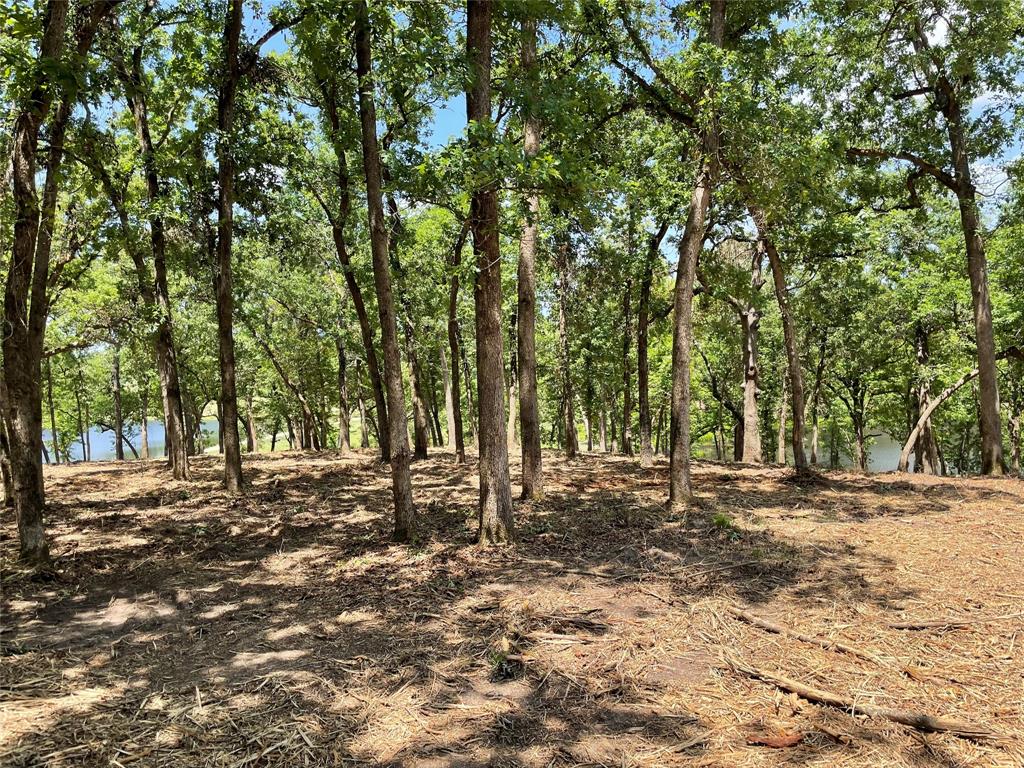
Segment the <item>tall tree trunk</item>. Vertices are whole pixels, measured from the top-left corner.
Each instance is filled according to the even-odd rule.
[[[812,430],[810,463],[813,467],[818,463],[819,429],[819,417],[820,395],[824,374],[826,360],[827,336],[823,333],[819,343],[819,359],[816,369],[810,409],[812,421]]]
[[[13,242],[4,295],[3,371],[6,389],[5,428],[7,435],[15,513],[17,519],[21,559],[34,564],[46,564],[50,559],[43,517],[45,501],[41,458],[42,448],[41,362],[46,321],[50,249],[64,136],[71,109],[70,95],[64,94],[50,125],[44,194],[41,209],[36,189],[36,160],[40,128],[48,116],[54,94],[59,92],[39,66],[39,75],[14,121],[11,161],[14,211]],[[38,63],[60,61],[70,5],[60,0],[48,0],[43,18],[43,31],[37,55]],[[91,43],[91,34],[85,44],[79,35],[78,52],[84,55]]]
[[[351,197],[350,176],[345,151],[345,144],[341,134],[341,122],[338,109],[336,90],[326,83],[321,87],[324,103],[324,110],[331,128],[335,155],[339,204],[336,215],[323,203],[323,208],[331,223],[333,240],[356,315],[379,423],[383,426],[379,433],[379,443],[382,461],[388,462],[390,458],[390,440],[386,393],[381,374],[381,368],[374,345],[374,335],[361,289],[355,275],[345,237],[345,231],[351,209]]]
[[[80,443],[82,447],[82,457],[83,461],[87,461],[86,440],[85,423],[83,419],[83,413],[80,380],[76,380],[74,391],[76,408],[77,430]],[[0,432],[3,432],[3,421],[0,417]],[[2,406],[5,399],[0,397],[0,406]],[[2,379],[0,379],[0,389],[2,389]],[[80,367],[79,372],[80,377]]]
[[[141,392],[140,402],[141,408],[140,433],[140,457],[147,461],[150,457],[148,430],[148,381]]]
[[[673,374],[670,431],[670,483],[669,504],[677,507],[687,505],[692,497],[692,487],[690,465],[690,423],[692,336],[692,301],[698,260],[705,234],[707,215],[717,174],[719,141],[716,119],[713,114],[702,134],[701,159],[696,181],[692,191],[690,207],[682,239],[679,246],[679,260],[674,297],[674,317],[672,359]],[[718,47],[723,46],[726,8],[725,0],[710,0],[710,43]]]
[[[780,403],[778,418],[778,425],[775,462],[782,465],[787,464],[786,449],[786,441],[787,401],[788,388],[785,379],[782,384]]]
[[[743,405],[742,434],[743,438],[741,460],[745,463],[759,464],[763,460],[759,419],[759,378],[758,341],[761,316],[760,310],[750,305],[741,315],[742,332],[744,381],[743,388],[744,398]]]
[[[782,321],[791,402],[792,424],[792,446],[794,454],[794,463],[798,473],[806,473],[809,469],[803,444],[805,402],[803,374],[799,355],[798,340],[794,319],[789,304],[789,299],[782,262],[776,247],[770,225],[762,209],[755,203],[750,203],[748,198],[748,208],[758,230],[758,246],[767,255],[772,274],[774,287]]]
[[[224,447],[224,484],[229,493],[240,493],[242,486],[242,471],[237,408],[235,350],[233,331],[234,307],[233,294],[232,251],[234,191],[234,161],[232,147],[233,120],[238,82],[241,75],[239,64],[239,43],[243,18],[243,0],[228,0],[223,38],[224,57],[217,103],[217,129],[216,156],[218,164],[217,257],[215,278],[222,417],[221,425]]]
[[[569,311],[571,275],[571,246],[568,232],[563,232],[560,236],[561,242],[557,245],[556,256],[558,307],[559,372],[562,386],[562,408],[561,415],[564,431],[564,445],[566,458],[571,459],[578,454],[578,440],[575,423],[573,381],[571,371],[571,353],[569,335]]]
[[[540,499],[544,493],[538,397],[537,393],[536,322],[536,260],[539,236],[540,196],[536,190],[531,190],[527,198],[527,211],[522,227],[517,275],[517,296],[518,331],[517,338],[519,410],[522,453],[522,499]],[[533,17],[522,21],[521,66],[527,78],[536,78],[537,21]],[[533,108],[534,95],[532,89],[528,91],[530,98],[524,112],[524,153],[528,161],[539,153],[541,126]]]
[[[637,368],[638,390],[638,410],[640,429],[640,463],[643,468],[653,466],[653,455],[651,434],[652,430],[649,385],[649,348],[650,300],[653,284],[653,272],[655,261],[659,257],[661,244],[669,229],[669,222],[665,221],[651,238],[647,249],[639,295],[637,317]]]
[[[437,385],[436,374],[432,366],[428,362],[427,369],[429,376],[428,387],[432,437],[434,447],[440,448],[443,445],[444,439],[439,416],[439,410],[437,396]]]
[[[966,245],[968,272],[971,289],[978,363],[979,421],[981,444],[981,472],[987,475],[999,475],[1003,473],[1002,439],[995,346],[992,319],[992,311],[988,285],[987,262],[971,165],[963,121],[962,109],[957,90],[943,74],[936,80],[936,91],[943,95],[941,102],[949,139],[961,225]]]
[[[442,373],[444,391],[447,435],[446,446],[448,450],[456,453],[456,463],[464,463],[464,449],[462,458],[458,458],[457,443],[457,431],[461,426],[461,418],[456,422],[456,407],[452,377],[458,374],[458,365],[450,366],[443,343],[440,348],[440,365]]]
[[[515,538],[506,430],[503,407],[504,378],[501,285],[501,259],[499,245],[499,217],[496,181],[473,190],[470,216],[477,270],[474,296],[475,300],[480,489],[478,514],[480,543],[487,544],[511,541]],[[472,76],[466,95],[467,120],[486,127],[491,121],[491,22],[494,3],[490,0],[467,0],[467,54]],[[471,154],[480,147],[477,139],[470,143]]]
[[[150,243],[154,266],[154,279],[151,287],[144,269],[139,271],[140,287],[144,300],[157,309],[158,324],[153,340],[160,383],[165,433],[165,450],[174,479],[189,479],[186,443],[186,432],[175,343],[167,274],[165,222],[162,213],[165,195],[156,163],[156,155],[150,128],[147,98],[143,80],[142,63],[143,50],[140,44],[133,51],[130,66],[120,61],[116,67],[125,90],[128,107],[133,116],[146,183],[149,215]]]
[[[935,397],[930,399],[927,407],[920,415],[917,421],[901,451],[897,472],[907,472],[910,454],[926,422],[939,405],[964,385],[979,376],[980,368],[975,368],[974,370],[965,374]],[[994,360],[998,360],[1011,357],[1019,360],[1024,359],[1024,354],[1019,347],[1010,347],[995,355]]]
[[[369,420],[366,405],[362,395],[361,389],[357,397],[357,402],[360,418],[360,448],[365,449],[370,447],[369,434]]]
[[[518,418],[518,370],[516,350],[517,346],[517,317],[514,312],[510,317],[509,336],[510,357],[509,366],[506,433],[507,441],[507,449],[510,454],[514,453],[519,447],[516,440],[516,425]]]
[[[339,335],[335,340],[338,363],[338,405],[339,409],[338,428],[339,432],[338,445],[340,453],[344,455],[351,451],[350,428],[350,409],[347,384],[347,360],[343,340]]]
[[[921,472],[927,474],[935,474],[939,471],[938,463],[937,448],[930,417],[924,421],[915,445],[915,472]],[[916,355],[919,368],[923,371],[928,366],[930,359],[930,353],[927,332],[919,321],[915,328],[915,339]],[[928,407],[930,398],[929,384],[921,374],[917,385],[916,400],[918,414],[923,413]]]
[[[403,322],[404,334],[406,345],[406,357],[409,369],[409,379],[413,408],[413,439],[414,451],[413,460],[426,460],[428,453],[429,436],[428,438],[429,420],[426,401],[423,392],[423,379],[415,346],[415,337],[413,325],[407,307],[407,314]]]
[[[447,333],[449,349],[449,367],[446,373],[446,410],[449,422],[449,448],[455,447],[456,464],[464,464],[466,459],[461,404],[460,368],[462,358],[461,343],[458,320],[459,269],[461,265],[461,255],[469,230],[468,218],[462,226],[451,254],[449,265],[451,270],[449,289],[447,321]],[[472,397],[469,391],[468,371],[465,378],[472,419]]]
[[[120,359],[121,353],[119,345],[115,344],[113,348],[112,379],[113,408],[115,460],[124,461],[123,434],[124,426],[122,408],[122,394],[120,374]]]
[[[395,306],[392,290],[389,262],[389,235],[382,198],[382,178],[372,66],[371,31],[368,9],[365,0],[358,0],[356,7],[356,30],[355,39],[358,85],[358,97],[363,163],[367,194],[368,217],[374,278],[384,358],[384,378],[387,396],[387,412],[390,416],[381,429],[388,429],[394,503],[394,540],[402,542],[414,541],[416,534],[416,511],[413,503],[407,428],[404,417],[405,403]]]
[[[258,439],[254,414],[253,403],[253,396],[250,391],[246,397],[246,435],[247,441],[246,448],[246,452],[251,454],[257,452],[258,446]]]
[[[607,414],[603,407],[600,412],[599,423],[599,450],[603,453],[608,451],[607,432]]]
[[[623,373],[623,416],[621,446],[623,454],[629,456],[633,454],[631,429],[632,417],[632,368],[630,355],[632,338],[632,310],[631,306],[632,286],[632,281],[627,279],[623,294],[623,334],[622,351]]]
[[[461,332],[457,324],[456,326],[456,333],[461,360],[463,375],[463,379],[466,385],[466,391],[468,411],[470,421],[473,443],[478,446],[479,442],[478,432],[477,409],[474,398],[473,389],[471,382],[472,380],[468,356],[462,340]]]
[[[54,464],[60,464],[60,446],[58,430],[56,422],[53,395],[53,385],[51,363],[50,358],[46,357],[46,364],[47,394],[47,402],[50,422],[51,440],[53,450]]]

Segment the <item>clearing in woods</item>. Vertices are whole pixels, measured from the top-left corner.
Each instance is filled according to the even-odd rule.
[[[220,466],[212,457],[195,461],[195,484],[171,483],[157,462],[48,468],[46,479],[58,575],[50,581],[34,581],[13,565],[17,546],[8,512],[2,524],[4,558],[0,762],[6,766],[264,766],[339,765],[480,766],[486,765],[889,766],[1021,765],[1024,734],[1024,483],[1018,480],[828,474],[802,485],[788,471],[702,463],[696,468],[697,508],[684,518],[664,512],[667,467],[641,471],[631,459],[586,454],[570,464],[550,455],[546,499],[517,507],[518,547],[483,550],[471,545],[477,496],[475,464],[457,468],[447,454],[414,464],[414,486],[423,524],[419,546],[390,546],[390,475],[368,457],[288,453],[250,458],[248,494],[232,500],[219,488]],[[852,705],[889,707],[964,721],[986,729],[978,738],[920,731],[882,717],[849,713]],[[809,702],[773,674],[843,699],[847,708]]]

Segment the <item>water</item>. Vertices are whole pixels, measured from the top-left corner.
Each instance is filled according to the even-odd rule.
[[[92,427],[88,433],[92,461],[111,460],[115,459],[114,435],[112,431],[102,431],[97,427]],[[165,452],[165,431],[162,421],[151,419],[147,421],[150,456],[155,458],[163,456]],[[205,418],[202,423],[203,447],[217,446],[218,426],[216,418]],[[139,425],[126,425],[126,437],[137,452],[141,449],[141,431]],[[84,461],[84,450],[80,437],[69,446],[70,461]],[[53,452],[49,430],[44,430],[43,437],[47,451]],[[125,444],[125,459],[133,460],[136,454]]]

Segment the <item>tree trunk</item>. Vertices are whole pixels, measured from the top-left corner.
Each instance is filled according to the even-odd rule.
[[[507,419],[506,426],[507,448],[510,455],[516,451],[519,447],[516,440],[516,426],[518,418],[518,389],[517,384],[518,376],[516,351],[517,347],[517,317],[515,313],[510,316],[509,337],[509,345],[510,351],[507,405]]]
[[[366,0],[358,0],[356,7],[356,27],[355,42],[357,66],[359,111],[363,162],[367,194],[368,220],[374,277],[384,358],[384,378],[387,396],[388,423],[380,425],[389,432],[394,505],[394,540],[411,543],[416,537],[416,512],[413,502],[407,429],[404,417],[405,402],[394,297],[392,291],[389,261],[389,236],[383,203],[380,153],[378,140],[374,84],[372,73],[371,28]]]
[[[253,394],[249,392],[246,398],[246,432],[247,440],[246,451],[251,454],[257,452],[258,446],[258,440],[255,419],[253,409]]]
[[[41,458],[42,448],[41,362],[46,319],[46,287],[49,270],[50,239],[56,203],[57,175],[63,152],[63,140],[70,109],[70,97],[65,94],[51,123],[43,204],[41,211],[36,188],[36,160],[40,128],[49,113],[53,94],[59,90],[48,82],[42,70],[15,120],[11,153],[14,213],[13,244],[4,296],[4,331],[1,335],[6,393],[5,424],[9,450],[15,513],[19,528],[20,558],[32,564],[46,564],[50,559],[43,518],[44,496]],[[69,4],[58,0],[49,0],[43,19],[43,32],[37,57],[39,63],[61,59]]]
[[[518,359],[518,389],[522,454],[522,499],[541,499],[544,494],[539,411],[537,391],[536,324],[536,260],[539,236],[540,196],[535,189],[527,196],[527,211],[522,228],[517,276],[518,301],[517,305],[518,323],[517,347]],[[522,40],[521,65],[526,78],[536,78],[536,69],[537,19],[529,18],[522,21]],[[524,152],[528,162],[539,153],[541,125],[533,110],[533,91],[529,90],[529,104],[524,111]]]
[[[975,368],[945,389],[937,396],[929,402],[927,407],[922,411],[915,426],[912,430],[901,452],[897,471],[906,472],[908,467],[910,454],[926,422],[939,405],[958,390],[965,384],[979,376],[979,368]],[[1008,357],[1023,359],[1021,350],[1016,347],[1011,347],[993,356],[995,361]]]
[[[606,411],[602,408],[600,413],[599,424],[599,450],[603,453],[608,451],[607,432],[607,416]]]
[[[338,447],[341,454],[345,454],[351,451],[350,430],[350,410],[347,386],[347,363],[343,340],[339,335],[335,340],[338,363],[338,398],[339,409],[338,428],[339,432]]]
[[[459,351],[461,358],[463,377],[466,387],[467,404],[474,446],[479,444],[478,431],[477,410],[474,399],[473,388],[471,384],[472,378],[465,346],[462,341],[461,332],[457,324],[456,331]]]
[[[571,356],[568,325],[569,321],[571,250],[568,233],[564,232],[560,235],[561,241],[557,247],[558,334],[559,352],[559,370],[562,388],[562,411],[561,416],[563,421],[565,454],[567,459],[573,459],[578,453],[578,441],[575,424],[573,383],[571,371]]]
[[[773,278],[773,282],[782,322],[786,355],[793,424],[792,429],[792,444],[795,466],[798,473],[806,473],[809,469],[803,444],[805,401],[803,376],[798,347],[798,339],[792,312],[789,306],[789,299],[782,262],[775,245],[769,223],[762,209],[748,199],[748,208],[758,230],[758,246],[767,255]]]
[[[459,285],[459,271],[462,251],[468,234],[469,220],[463,223],[451,254],[450,263],[451,274],[450,278],[447,323],[447,333],[449,349],[449,366],[446,370],[446,412],[448,419],[449,432],[448,439],[450,449],[454,448],[457,464],[464,464],[466,459],[461,404],[460,367],[462,358],[461,343],[457,313]],[[472,419],[472,397],[469,391],[468,370],[465,378]]]
[[[237,406],[235,352],[233,330],[234,308],[233,294],[232,253],[234,192],[234,161],[232,149],[232,134],[236,92],[241,72],[239,66],[239,43],[243,19],[243,0],[228,0],[223,38],[224,57],[217,103],[217,129],[216,156],[218,164],[217,256],[215,279],[222,417],[221,426],[224,448],[224,481],[227,491],[232,494],[240,493],[242,486],[242,471]]]
[[[358,408],[360,416],[360,448],[365,449],[370,447],[369,434],[369,421],[365,401],[360,393],[357,399]]]
[[[631,429],[632,417],[632,369],[630,356],[632,339],[632,309],[631,305],[632,281],[627,279],[623,294],[623,334],[622,351],[623,373],[623,413],[621,447],[622,453],[628,456],[633,454]]]
[[[413,460],[426,460],[428,453],[428,445],[429,441],[428,432],[429,427],[428,422],[427,404],[423,394],[423,386],[422,375],[415,346],[415,337],[411,317],[407,314],[403,324],[406,347],[406,357],[409,369],[409,379],[413,408],[413,439],[414,451]]]
[[[479,415],[479,455],[480,491],[478,517],[480,544],[491,544],[515,540],[506,430],[503,408],[504,380],[501,286],[501,261],[499,245],[499,217],[496,181],[484,186],[473,190],[471,202],[471,227],[477,270],[474,296],[475,302],[477,360],[477,391]],[[466,93],[467,119],[482,127],[491,122],[491,25],[493,0],[467,0],[467,54],[473,76]],[[480,148],[477,140],[470,140],[470,156]]]
[[[690,424],[692,333],[692,303],[697,264],[705,235],[706,221],[717,171],[719,140],[714,116],[703,131],[700,165],[692,192],[689,212],[679,248],[679,260],[674,297],[672,364],[673,373],[670,430],[670,485],[669,502],[672,507],[686,506],[692,497],[692,487],[690,467]],[[710,0],[710,43],[720,48],[723,44],[726,12],[725,0]]]
[[[122,439],[124,424],[122,410],[122,395],[120,375],[120,346],[115,344],[113,349],[112,380],[114,431],[115,460],[121,461],[125,459]]]
[[[440,448],[444,442],[444,438],[439,415],[439,410],[437,396],[437,383],[436,374],[432,366],[428,364],[427,369],[429,376],[429,401],[433,442],[434,447]]]
[[[50,423],[51,439],[53,450],[54,464],[60,464],[60,447],[58,430],[56,422],[53,395],[53,386],[51,364],[50,358],[46,358],[47,399]]]
[[[761,313],[756,307],[750,306],[741,314],[744,382],[743,387],[744,398],[743,403],[742,434],[743,438],[741,460],[745,463],[760,464],[763,460],[759,420],[759,377],[758,342]]]
[[[812,421],[811,453],[810,460],[811,466],[817,465],[818,461],[819,433],[819,413],[820,395],[826,360],[827,337],[823,334],[819,344],[819,358],[816,370],[810,409]]]
[[[142,49],[140,45],[133,53],[130,69],[122,64],[116,67],[125,89],[127,104],[133,115],[146,183],[149,215],[150,243],[154,266],[154,280],[151,288],[144,270],[139,275],[141,292],[148,305],[156,305],[158,324],[153,340],[160,383],[165,433],[165,450],[174,479],[188,479],[189,474],[187,456],[185,426],[167,276],[165,223],[162,213],[165,195],[156,164],[156,156],[151,134],[146,93],[144,89],[142,66]]]
[[[637,317],[637,358],[638,404],[641,444],[640,449],[640,463],[643,468],[653,466],[653,458],[651,434],[652,430],[649,385],[649,346],[650,300],[653,283],[653,272],[655,261],[660,253],[660,246],[669,228],[669,222],[665,221],[651,238],[646,255],[640,289]]]
[[[782,384],[778,423],[776,455],[775,462],[782,465],[787,464],[786,449],[786,435],[787,405],[787,385],[784,379]]]
[[[937,447],[930,417],[923,424],[915,445],[915,471],[927,474],[936,474],[939,469],[938,464]],[[915,343],[917,360],[919,367],[922,371],[929,365],[930,353],[927,333],[922,324],[918,322],[915,329]],[[928,408],[930,396],[928,382],[920,375],[917,387],[916,396],[918,415]]]
[[[278,433],[280,428],[280,416],[275,416],[272,428],[271,440],[270,447],[270,451],[272,454],[275,450],[278,437]]]
[[[450,366],[443,344],[440,348],[440,362],[445,400],[446,428],[447,428],[446,443],[447,449],[456,454],[456,463],[464,463],[464,450],[461,460],[458,455],[457,444],[457,432],[462,423],[457,426],[456,415],[456,406],[453,385],[453,374],[457,375],[457,365]]]
[[[141,392],[140,447],[140,457],[145,460],[149,460],[150,456],[148,429],[148,381]]]
[[[1003,473],[1002,440],[996,357],[992,319],[992,311],[988,285],[987,262],[976,196],[958,92],[945,75],[940,75],[936,82],[936,91],[944,96],[941,102],[949,139],[961,223],[966,245],[968,275],[970,279],[978,363],[979,421],[981,444],[981,473],[988,475],[999,475]]]

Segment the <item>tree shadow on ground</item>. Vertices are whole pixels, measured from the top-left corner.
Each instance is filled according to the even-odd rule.
[[[676,641],[673,632],[706,630],[688,610],[710,596],[728,594],[752,603],[767,603],[783,590],[803,600],[885,605],[909,595],[863,579],[860,568],[892,568],[892,563],[839,543],[826,548],[716,518],[713,507],[671,516],[655,498],[664,468],[640,472],[630,463],[585,457],[568,471],[551,461],[547,497],[518,507],[519,546],[489,550],[467,547],[475,514],[474,468],[435,459],[414,465],[414,483],[422,517],[422,540],[414,547],[390,545],[388,469],[365,457],[335,459],[285,454],[248,460],[246,496],[232,499],[217,489],[218,467],[212,459],[197,460],[194,484],[168,483],[159,467],[87,470],[62,484],[50,507],[65,571],[54,585],[14,580],[4,595],[6,669],[2,676],[13,736],[0,741],[0,754],[9,765],[339,765],[350,764],[448,766],[620,764],[627,761],[687,764],[708,748],[755,749],[688,701],[721,673],[712,649]],[[782,765],[850,756],[850,745],[813,731],[802,745],[772,763]],[[940,746],[905,751],[906,763],[924,767],[954,764]],[[765,509],[780,501],[773,486],[762,489]],[[712,501],[734,487],[722,479],[708,495]],[[878,737],[869,729],[859,743]]]

